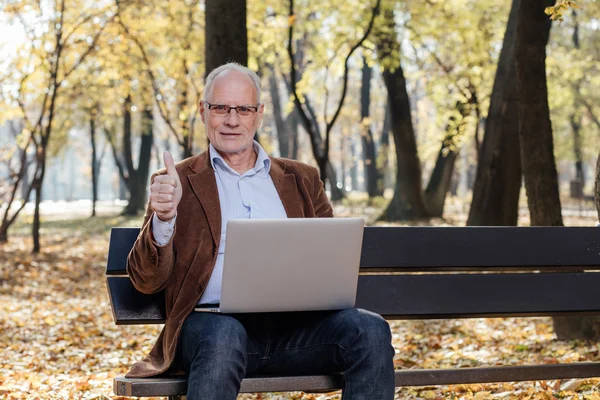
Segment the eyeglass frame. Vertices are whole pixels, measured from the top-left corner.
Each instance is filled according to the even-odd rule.
[[[238,106],[231,106],[223,104],[212,104],[204,100],[201,101],[208,106],[208,111],[214,111],[213,107],[221,106],[222,107],[226,107],[228,113],[220,115],[218,114],[216,115],[224,117],[230,115],[231,110],[235,110],[238,116],[243,116],[248,117],[256,115],[260,109],[261,103],[259,103],[255,106],[244,106],[246,105]],[[238,108],[255,109],[249,114],[245,115],[241,114]]]

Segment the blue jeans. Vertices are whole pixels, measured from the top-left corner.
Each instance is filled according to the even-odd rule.
[[[388,323],[379,315],[360,309],[348,309],[340,311],[249,314],[230,315],[205,312],[193,312],[185,321],[181,331],[177,353],[177,360],[188,373],[188,385],[187,400],[211,399],[236,399],[243,377],[255,375],[301,375],[342,373],[344,378],[343,400],[392,400],[394,396],[394,371],[393,362],[394,350],[391,344],[391,335]]]

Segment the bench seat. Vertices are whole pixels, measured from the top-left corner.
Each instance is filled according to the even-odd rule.
[[[395,383],[397,387],[404,386],[425,386],[451,384],[486,383],[563,379],[600,377],[600,362],[587,362],[584,363],[535,365],[529,366],[503,366],[450,369],[420,369],[400,370],[395,372]],[[341,376],[331,375],[318,375],[316,376],[257,377],[246,378],[242,381],[240,393],[299,391],[310,392],[323,392],[339,390],[342,386]],[[185,395],[187,386],[187,378],[180,377],[129,379],[124,377],[119,377],[114,380],[114,391],[116,395],[127,396],[147,397],[154,396],[180,396]]]
[[[356,306],[379,313],[386,319],[434,319],[487,317],[600,315],[600,228],[589,227],[366,227],[363,238]],[[418,386],[565,379],[600,377],[600,362],[504,366],[438,369],[409,369],[396,371],[396,386]],[[107,269],[107,286],[115,324],[162,324],[166,319],[163,293],[143,295],[134,288],[126,273],[126,258],[139,232],[137,228],[113,228],[111,238]],[[241,392],[269,392],[292,391],[319,392],[341,389],[342,376],[279,376],[275,377],[249,377],[242,382]],[[114,390],[117,395],[145,397],[154,396],[169,396],[173,398],[185,394],[187,382],[184,377],[133,379],[119,377],[114,380]]]

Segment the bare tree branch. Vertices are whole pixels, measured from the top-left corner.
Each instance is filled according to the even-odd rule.
[[[87,48],[72,67],[64,73],[64,75],[58,84],[61,85],[63,81],[81,65],[88,55],[89,55],[94,51],[98,41],[100,37],[108,25],[118,16],[119,12],[117,10],[108,20],[96,33],[92,41]],[[63,42],[63,43],[67,44],[68,36]]]
[[[108,129],[103,122],[103,131],[110,145],[115,163],[116,164],[121,178],[126,182],[128,182],[128,177],[125,173],[123,165],[121,161],[118,156],[116,145],[114,141],[113,133]]]
[[[362,37],[349,51],[344,62],[344,72],[342,93],[338,105],[337,109],[332,119],[328,122],[326,127],[325,150],[325,158],[327,158],[329,153],[330,139],[330,132],[340,113],[344,103],[347,91],[349,70],[348,62],[353,53],[359,48],[369,35],[374,24],[375,19],[378,14],[381,0],[377,0],[375,5],[372,10],[372,14],[367,28]],[[324,169],[324,165],[321,167]]]
[[[579,87],[580,86],[574,85],[573,86],[574,90],[577,96],[577,98],[586,109],[590,117],[595,124],[600,130],[600,121],[594,112],[592,106],[584,97],[580,92]]]
[[[174,135],[180,146],[184,147],[186,145],[172,124],[170,114],[167,106],[164,101],[164,97],[161,92],[157,84],[157,80],[152,70],[150,62],[144,47],[138,38],[130,32],[130,31],[120,18],[118,22],[126,34],[136,45],[139,51],[141,52],[143,61],[146,66],[146,71],[151,83],[160,114],[162,118],[173,135]]]

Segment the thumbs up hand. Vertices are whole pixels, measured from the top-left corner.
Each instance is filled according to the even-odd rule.
[[[159,175],[155,177],[150,187],[150,206],[160,220],[170,222],[176,216],[177,208],[182,196],[182,188],[178,173],[177,173],[173,159],[169,151],[165,151],[163,155],[165,166],[167,170],[167,174],[163,175]]]

